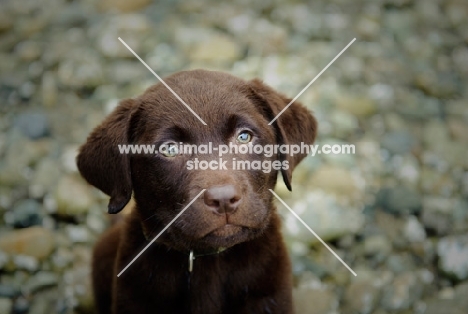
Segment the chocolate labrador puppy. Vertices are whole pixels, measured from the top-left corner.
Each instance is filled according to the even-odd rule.
[[[88,182],[110,196],[108,212],[114,214],[122,210],[133,196],[135,204],[130,214],[107,231],[96,244],[93,257],[92,276],[95,300],[99,313],[190,313],[197,314],[232,313],[292,313],[292,279],[289,259],[280,231],[280,221],[269,189],[273,189],[280,171],[287,187],[291,189],[292,170],[304,158],[305,154],[242,154],[233,150],[222,156],[226,163],[217,169],[196,168],[196,161],[221,161],[217,151],[206,154],[178,151],[177,144],[200,145],[263,145],[312,144],[315,138],[317,125],[313,116],[300,103],[294,102],[272,125],[268,124],[291,100],[256,79],[247,81],[220,72],[197,70],[181,72],[170,76],[165,81],[207,124],[201,123],[162,83],[152,86],[137,98],[124,100],[91,134],[80,150],[77,160],[79,171]],[[153,145],[160,148],[156,153],[121,153],[118,146],[127,144],[140,145]],[[186,206],[187,208],[125,272],[117,276],[139,252],[167,226]],[[236,167],[239,161],[250,162],[258,160],[263,167]],[[277,165],[268,171],[263,165]]]

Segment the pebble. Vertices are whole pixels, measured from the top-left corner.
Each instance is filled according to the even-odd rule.
[[[9,256],[4,252],[0,250],[0,270],[4,269],[4,268],[7,264],[9,261]]]
[[[49,135],[49,124],[47,116],[43,113],[35,113],[31,112],[29,113],[24,113],[17,116],[14,122],[15,127],[19,129],[24,135],[34,140]]]
[[[415,138],[412,134],[407,131],[401,130],[397,131],[392,131],[385,134],[384,135],[381,141],[382,148],[387,149],[390,153],[395,154],[401,154],[399,155],[405,154],[409,152],[416,147],[417,142]]]
[[[41,227],[32,227],[8,232],[0,235],[0,249],[9,254],[16,255],[24,255],[33,257],[42,260],[46,258],[51,254],[55,247],[55,242],[53,233],[50,231]]]
[[[426,238],[426,233],[424,227],[415,216],[409,216],[404,227],[404,234],[406,238],[409,242],[414,243],[418,243],[423,242]]]
[[[392,249],[392,247],[391,243],[387,237],[383,235],[376,235],[372,236],[367,236],[364,242],[364,251],[366,255],[377,255],[382,259],[388,256]]]
[[[121,37],[137,54],[141,54],[144,35],[152,30],[152,25],[148,18],[144,15],[134,13],[136,14],[126,14],[114,15],[102,22],[97,29],[97,47],[102,55],[108,58],[124,58],[133,57],[132,53],[117,39]]]
[[[100,8],[103,10],[112,12],[116,10],[120,12],[131,12],[139,10],[145,7],[151,3],[151,1],[149,0],[136,0],[132,1],[118,0],[104,0],[99,2]]]
[[[356,117],[348,112],[335,110],[331,115],[330,118],[334,128],[334,135],[339,138],[345,138],[354,132],[358,127],[358,121]]]
[[[86,183],[81,179],[79,179],[75,176],[63,176],[59,182],[55,194],[55,199],[57,206],[57,213],[61,215],[76,215],[85,214],[92,205],[94,201],[94,199],[91,193],[91,187],[86,185]]]
[[[78,154],[79,146],[77,145],[70,145],[65,147],[61,157],[61,162],[63,167],[67,172],[74,173],[78,172],[77,166],[76,163],[76,158]]]
[[[294,97],[322,70],[354,36],[358,39],[297,99],[316,114],[319,125],[317,144],[356,144],[356,155],[323,155],[305,159],[295,171],[292,195],[279,180],[277,191],[321,238],[325,240],[359,275],[354,278],[329,251],[278,202],[278,210],[284,218],[283,227],[293,263],[295,280],[294,299],[297,313],[371,313],[462,314],[468,307],[468,268],[466,259],[468,226],[468,115],[465,86],[468,79],[468,45],[467,3],[461,0],[436,1],[392,0],[347,4],[342,1],[315,1],[308,3],[284,3],[276,1],[184,2],[137,0],[70,1],[56,0],[6,1],[0,5],[0,100],[0,180],[0,313],[93,313],[93,303],[89,279],[92,243],[109,225],[102,206],[104,196],[80,178],[75,162],[76,150],[89,133],[120,100],[138,95],[156,80],[120,41],[119,36],[161,77],[185,69],[200,68],[224,70],[246,79],[260,78],[289,97]]]
[[[13,306],[13,302],[11,299],[5,298],[0,298],[0,313],[11,313]]]
[[[379,191],[377,195],[376,200],[377,205],[387,212],[396,215],[418,214],[421,211],[422,203],[421,197],[418,192],[412,189],[408,188],[404,186],[398,186],[393,188],[384,188]]]
[[[440,270],[449,278],[457,281],[468,279],[468,236],[464,235],[458,236],[450,236],[442,238],[437,245],[437,254],[439,258],[439,262],[438,265]]]
[[[228,63],[233,62],[241,57],[241,48],[235,41],[228,37],[223,35],[218,35],[211,37],[207,41],[202,41],[194,45],[191,55],[190,53],[191,58],[194,62],[213,63]]]
[[[0,282],[0,298],[12,298],[17,296],[21,293],[19,288],[16,287],[12,285],[6,284],[1,284]]]
[[[76,243],[85,243],[89,241],[90,237],[88,229],[86,227],[78,226],[68,226],[67,229],[68,238],[73,242]]]
[[[50,71],[46,71],[42,76],[42,83],[41,87],[42,101],[43,105],[47,107],[52,107],[56,105],[58,100],[58,89],[56,76],[54,72]]]
[[[341,167],[331,166],[322,166],[315,172],[311,175],[310,179],[310,187],[314,189],[320,189],[328,193],[334,194],[337,196],[342,196],[350,198],[356,197],[360,192],[358,183],[352,172]],[[338,177],[341,180],[337,180]]]
[[[53,158],[49,158],[45,159],[42,159],[37,165],[34,173],[30,182],[30,192],[34,198],[41,198],[45,196],[47,192],[53,189],[59,180],[61,175],[61,171],[60,167],[57,167],[57,161]]]
[[[13,258],[13,262],[15,266],[16,269],[23,269],[28,271],[31,272],[37,271],[40,265],[38,259],[32,256],[22,255],[14,255]]]
[[[397,275],[391,285],[384,287],[383,291],[382,302],[381,300],[382,307],[388,311],[396,311],[409,310],[414,303],[419,299],[422,293],[422,286],[413,272],[405,272]]]
[[[72,88],[95,87],[103,83],[104,79],[103,62],[97,53],[93,50],[84,47],[80,47],[70,53],[59,65],[57,72],[58,78],[61,84]]]
[[[25,314],[29,312],[29,310],[30,302],[24,297],[20,297],[16,299],[13,306],[13,313],[16,314]]]
[[[40,44],[38,42],[32,41],[23,41],[18,44],[15,48],[15,53],[22,61],[26,62],[30,62],[35,60],[39,58],[42,52],[42,48]]]
[[[358,117],[368,117],[372,115],[376,112],[377,108],[376,103],[372,99],[363,97],[344,96],[337,99],[337,107],[344,111],[348,112]]]
[[[27,200],[22,200],[15,204],[12,210],[6,213],[4,217],[6,223],[16,228],[24,228],[36,225],[40,225],[42,220],[41,213],[40,214],[41,205],[37,201],[30,199],[25,199]]]
[[[25,292],[29,294],[34,293],[44,288],[45,288],[57,285],[57,284],[59,280],[59,276],[55,273],[50,272],[46,271],[39,271],[30,278],[24,288]]]
[[[425,196],[423,200],[423,209],[421,218],[425,228],[438,235],[447,235],[453,227],[453,209],[455,206],[455,202],[453,199],[441,197],[433,196]]]
[[[364,217],[361,212],[348,206],[341,206],[334,196],[320,191],[313,191],[308,194],[304,200],[299,201],[293,205],[292,209],[305,221],[305,223],[325,241],[333,240],[348,234],[356,234],[364,224]],[[287,234],[301,241],[308,243],[315,244],[319,243],[317,238],[308,230],[292,215],[289,214],[285,216],[284,227]]]
[[[328,287],[312,276],[304,275],[297,288],[294,289],[293,294],[293,298],[295,306],[295,311],[298,313],[308,313],[312,314],[329,313],[334,313],[338,307],[338,299],[335,293]]]
[[[381,290],[378,285],[373,280],[367,279],[362,280],[357,280],[350,283],[346,288],[344,299],[344,311],[347,313],[356,313],[369,314],[373,312],[379,301],[381,293]]]

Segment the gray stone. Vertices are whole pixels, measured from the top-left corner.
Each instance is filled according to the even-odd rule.
[[[74,243],[85,243],[89,241],[90,237],[89,232],[87,228],[83,226],[68,226],[66,230],[67,230],[67,234],[70,240]]]
[[[43,50],[41,46],[38,42],[34,41],[23,41],[18,44],[15,48],[15,53],[22,61],[29,62],[33,61],[39,58]]]
[[[4,184],[7,186],[27,185],[31,176],[31,166],[35,164],[46,155],[51,152],[51,142],[47,139],[43,139],[32,141],[27,139],[20,131],[15,128],[10,132],[5,153],[0,160],[0,184]]]
[[[36,198],[40,198],[45,196],[47,192],[51,191],[55,186],[59,180],[61,173],[61,169],[57,165],[57,161],[53,158],[42,158],[36,166],[35,171],[30,182],[30,195]]]
[[[119,15],[112,15],[103,19],[102,23],[97,24],[97,47],[102,55],[108,58],[133,57],[132,53],[117,39],[120,37],[140,56],[143,51],[144,35],[147,34],[153,30],[152,24],[148,17],[142,14],[121,14]]]
[[[24,255],[14,255],[13,258],[13,262],[17,270],[18,269],[23,269],[28,271],[31,272],[37,271],[40,265],[38,259],[32,256]]]
[[[41,289],[57,285],[59,278],[57,274],[51,272],[45,271],[39,271],[30,278],[24,288],[25,288],[28,293],[34,293]]]
[[[374,309],[378,303],[380,298],[381,291],[380,287],[371,280],[365,279],[363,280],[357,280],[350,283],[346,288],[344,299],[344,305],[343,305],[345,313],[355,313],[370,314]]]
[[[408,254],[404,253],[405,254],[397,254],[393,253],[392,255],[388,257],[385,261],[386,267],[391,271],[396,274],[399,274],[415,268],[414,262],[413,261],[413,257]]]
[[[364,243],[364,251],[366,255],[379,255],[380,258],[384,258],[388,256],[388,255],[391,251],[392,247],[392,245],[388,238],[383,235],[373,235],[375,236],[370,236],[365,238]]]
[[[305,274],[302,278],[297,288],[294,289],[293,294],[293,299],[296,313],[308,313],[312,314],[333,313],[338,309],[338,299],[335,293],[328,286],[321,284],[319,280]]]
[[[409,310],[415,302],[421,297],[422,291],[422,284],[418,280],[414,273],[410,272],[405,272],[396,276],[392,284],[388,286],[384,287],[382,299],[382,304],[383,308],[389,311],[396,311]]]
[[[450,236],[440,239],[437,246],[437,254],[439,258],[439,262],[438,265],[440,270],[449,278],[457,281],[468,279],[468,236],[464,235],[458,236]]]
[[[13,306],[13,302],[11,299],[5,298],[0,298],[0,313],[4,313],[6,314],[11,313]]]
[[[78,171],[76,163],[76,158],[78,154],[79,146],[77,145],[70,145],[65,147],[64,146],[63,152],[61,158],[61,162],[63,166],[64,169],[68,172],[75,173]]]
[[[29,314],[57,313],[66,312],[66,308],[61,308],[60,305],[61,297],[63,293],[56,288],[48,284],[47,288],[36,292],[30,306]],[[76,309],[77,312],[82,313],[92,313],[92,311],[80,311]]]
[[[0,297],[5,298],[12,298],[17,296],[21,293],[20,289],[16,286],[8,284],[1,284],[0,282]]]
[[[453,300],[447,299],[433,299],[426,301],[424,305],[425,309],[424,314],[442,314],[440,313],[449,314],[466,314],[466,308],[463,309],[454,307]]]
[[[453,210],[455,206],[456,201],[453,199],[434,196],[425,196],[423,199],[423,209],[421,218],[423,223],[425,227],[432,232],[434,232],[438,235],[446,235],[452,230],[453,224],[452,220]]]
[[[364,216],[358,209],[347,206],[345,207],[340,204],[334,196],[320,191],[312,191],[304,199],[295,203],[292,208],[305,222],[308,226],[318,234],[324,241],[337,239],[348,234],[355,234],[360,230],[364,223]],[[284,223],[285,233],[297,240],[308,243],[319,243],[317,238],[308,230],[292,215],[286,215]]]
[[[30,302],[24,297],[20,297],[16,299],[13,306],[13,313],[18,314],[25,314],[29,312],[29,310]]]
[[[415,214],[419,213],[421,209],[421,197],[418,192],[412,189],[408,188],[404,186],[398,186],[393,188],[384,188],[378,192],[376,201],[377,205],[381,207],[386,211],[392,214],[400,215]]]
[[[426,233],[424,227],[415,216],[409,216],[404,227],[404,234],[407,240],[412,243],[419,243],[423,242],[426,238]]]
[[[123,84],[130,83],[134,81],[141,80],[148,78],[152,75],[140,62],[136,61],[122,61],[117,63],[111,64],[107,69],[107,77],[111,78],[115,83],[119,84]]]
[[[6,223],[13,226],[17,228],[24,228],[29,227],[35,225],[40,225],[42,220],[40,212],[41,206],[37,201],[30,199],[25,199],[27,200],[22,200],[15,204],[12,211],[6,213],[4,217]]]
[[[51,261],[52,261],[53,269],[58,272],[62,271],[68,267],[73,261],[73,255],[71,251],[67,248],[63,247],[59,247],[55,253],[53,255]]]
[[[23,134],[27,136],[31,139],[37,139],[49,135],[49,124],[48,119],[46,115],[42,113],[30,113],[23,113],[17,116],[14,122],[14,126],[20,130]]]
[[[468,291],[468,283],[463,283],[456,286],[455,285],[454,302],[455,304],[458,308],[463,309],[468,309],[468,297],[467,299]]]
[[[58,77],[61,83],[66,86],[75,88],[92,87],[98,86],[104,82],[103,62],[97,53],[92,49],[83,47],[79,47],[70,52],[66,58],[60,63],[57,71]]]
[[[390,153],[395,154],[405,154],[411,151],[416,145],[416,140],[412,134],[406,131],[401,130],[399,131],[392,131],[384,135],[381,141],[382,148],[387,149]]]
[[[357,130],[358,126],[358,121],[356,117],[348,112],[335,110],[330,117],[334,130],[334,135],[340,138],[344,138],[344,137],[348,136]]]

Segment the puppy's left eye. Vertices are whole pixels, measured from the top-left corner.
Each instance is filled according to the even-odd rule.
[[[237,137],[237,141],[242,144],[245,144],[251,142],[252,138],[252,134],[248,131],[244,130],[239,133]]]
[[[176,143],[175,143],[169,142],[171,143],[165,143],[161,146],[160,151],[160,153],[166,157],[174,157],[178,155],[179,153],[179,149]]]

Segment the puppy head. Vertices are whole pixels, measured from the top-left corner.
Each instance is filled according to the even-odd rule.
[[[281,171],[285,183],[290,190],[293,169],[305,156],[238,154],[232,151],[221,157],[226,166],[215,169],[188,169],[189,162],[201,161],[221,163],[217,150],[210,154],[180,153],[172,155],[142,153],[129,155],[120,153],[118,146],[127,144],[155,146],[156,150],[163,144],[204,145],[216,147],[220,145],[245,144],[246,138],[252,145],[311,144],[315,139],[317,124],[313,116],[299,103],[295,102],[271,125],[267,124],[291,101],[258,80],[245,81],[224,73],[198,70],[177,73],[164,80],[208,125],[204,125],[175,98],[161,83],[151,87],[141,96],[133,100],[126,100],[99,126],[92,132],[87,141],[81,148],[77,160],[78,168],[86,180],[110,196],[109,213],[116,213],[124,207],[130,198],[133,189],[137,213],[140,217],[145,235],[149,238],[154,236],[163,228],[205,188],[205,193],[196,199],[192,204],[171,226],[158,241],[179,250],[227,247],[256,237],[268,227],[272,206],[272,194],[267,190],[275,186],[278,170],[266,172],[261,169],[233,170],[239,161],[257,161],[261,164],[287,161],[288,167],[282,167]]]

